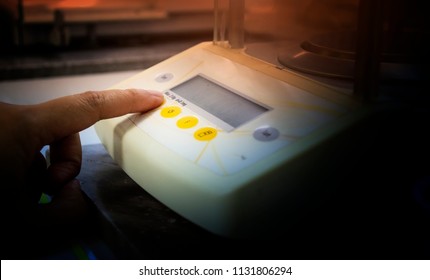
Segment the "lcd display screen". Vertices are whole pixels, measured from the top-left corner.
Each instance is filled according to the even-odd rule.
[[[200,75],[197,75],[189,80],[171,89],[171,91],[186,99],[190,102],[196,105],[205,111],[219,119],[233,128],[236,128],[245,123],[255,118],[268,110],[266,107],[248,99]]]

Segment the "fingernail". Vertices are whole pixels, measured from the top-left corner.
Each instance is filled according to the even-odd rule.
[[[159,91],[151,90],[146,90],[146,92],[154,96],[163,97],[163,93]]]

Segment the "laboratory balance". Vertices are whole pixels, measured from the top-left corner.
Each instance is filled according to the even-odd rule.
[[[322,73],[318,64],[314,71],[296,71],[303,62],[293,60],[309,56],[309,51],[294,51],[283,42],[305,42],[305,38],[325,38],[320,36],[337,30],[330,21],[325,29],[316,18],[313,30],[309,24],[293,24],[295,14],[309,12],[309,6],[293,5],[290,1],[228,1],[214,1],[215,11],[214,40],[196,45],[111,87],[114,88],[139,88],[157,90],[164,93],[165,102],[158,108],[144,114],[132,114],[98,122],[95,126],[98,135],[108,152],[127,174],[146,191],[171,209],[192,222],[211,232],[224,236],[250,238],[280,234],[291,229],[293,221],[301,218],[303,211],[321,203],[317,194],[327,187],[317,173],[309,173],[310,167],[329,165],[318,157],[318,150],[336,149],[336,136],[372,114],[367,98],[354,91],[353,82],[338,73],[339,68]],[[340,35],[348,28],[356,29],[356,19],[353,15],[340,24]],[[356,1],[350,1],[352,6],[344,5],[341,14],[357,12]],[[346,61],[345,65],[354,65]]]

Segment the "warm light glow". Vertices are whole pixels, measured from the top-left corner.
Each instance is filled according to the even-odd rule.
[[[299,52],[293,56],[293,58],[297,58],[302,56],[308,53],[304,51],[300,51],[302,52]]]
[[[24,0],[23,4],[28,7],[33,6],[43,6],[51,8],[84,8],[91,7],[95,6],[99,4],[100,0]]]
[[[60,1],[54,5],[58,8],[83,8],[92,7],[97,5],[99,1],[97,0],[62,0],[64,1]]]

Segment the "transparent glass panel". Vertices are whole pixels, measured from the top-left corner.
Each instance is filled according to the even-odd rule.
[[[278,67],[290,70],[342,89],[352,89],[353,81],[357,80],[356,65],[360,66],[358,70],[375,68],[377,78],[383,81],[423,81],[428,73],[424,66],[422,55],[426,53],[424,39],[430,34],[426,27],[425,6],[418,0],[272,0],[215,0],[215,8],[216,22],[214,32],[214,43],[229,48],[242,48],[246,54],[261,59]],[[357,53],[363,63],[356,64]],[[366,63],[375,63],[371,68]]]

